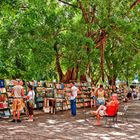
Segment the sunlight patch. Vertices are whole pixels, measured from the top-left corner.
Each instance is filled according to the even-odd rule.
[[[110,132],[110,134],[118,136],[126,136],[126,133],[114,132]]]
[[[131,136],[128,138],[135,139],[140,137],[137,135],[133,135],[135,136]]]
[[[82,130],[87,130],[89,128],[83,127],[78,127],[75,129]]]
[[[47,120],[47,122],[51,124],[55,124],[57,122],[54,120]]]
[[[135,127],[134,126],[129,124],[129,125],[126,126],[133,128],[131,127]]]
[[[61,132],[61,129],[54,129],[56,130],[52,130],[55,132]]]
[[[27,126],[13,126],[15,127],[6,128],[10,130],[14,129],[25,128]]]
[[[108,137],[99,137],[103,140],[112,140]]]
[[[85,122],[85,120],[76,120],[76,122]]]
[[[45,123],[38,123],[38,126],[45,126],[47,124]]]
[[[94,133],[84,133],[84,135],[88,136],[92,136],[105,137],[106,135],[106,137],[110,136],[108,134],[104,134]]]

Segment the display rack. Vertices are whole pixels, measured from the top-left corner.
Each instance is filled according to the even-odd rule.
[[[46,92],[46,88],[42,86],[38,86],[36,89],[36,96],[35,103],[37,108],[42,108],[43,107],[44,99]]]
[[[90,93],[91,95],[88,83],[79,83],[78,86],[79,89],[81,94],[79,98],[80,98],[80,101],[78,106],[80,107],[78,108],[85,107],[89,107],[90,105]]]
[[[0,117],[5,118],[9,118],[11,115],[11,113],[8,100],[8,96],[6,92],[1,92],[0,97]]]
[[[38,109],[42,109],[43,107],[44,112],[50,113],[54,113],[54,114],[58,111],[68,110],[71,108],[70,103],[71,88],[71,84],[56,83],[38,82],[38,86],[36,87],[35,104],[36,108]],[[90,105],[90,96],[89,85],[86,83],[77,83],[76,85],[78,88],[79,89],[78,94],[76,100],[76,104],[77,108],[82,108],[91,106]],[[11,104],[13,99],[11,95],[12,90],[13,86],[14,85],[8,85],[7,88],[8,99],[11,106]]]
[[[56,112],[57,111],[64,110],[63,106],[64,106],[65,99],[64,90],[64,85],[60,84],[51,83],[47,84],[47,88],[46,91],[47,91],[45,95],[44,102],[44,112],[50,113],[50,112],[55,114]]]
[[[90,93],[88,88],[88,84],[86,83],[77,83],[76,85],[78,88],[79,89],[76,100],[76,104],[77,108],[87,107],[90,106]],[[65,95],[66,103],[64,105],[64,110],[66,110],[70,109],[70,99],[71,89],[71,85],[69,84],[65,84]]]

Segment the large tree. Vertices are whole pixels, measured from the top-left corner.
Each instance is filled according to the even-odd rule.
[[[136,10],[132,11],[132,7],[136,6],[137,1],[131,1],[133,2],[128,1],[122,2],[124,1],[114,1],[110,0],[100,1],[83,1],[79,0],[72,3],[68,2],[70,1],[58,0],[61,2],[67,5],[72,7],[73,9],[77,9],[81,11],[83,22],[85,23],[86,29],[83,35],[93,40],[96,48],[99,48],[100,52],[100,68],[102,79],[103,82],[104,80],[104,65],[105,65],[107,69],[106,74],[107,75],[109,80],[111,80],[115,81],[117,76],[124,70],[122,69],[127,69],[128,65],[127,61],[131,61],[132,60],[132,56],[137,53],[133,46],[139,45],[139,37],[138,32],[139,28],[139,24],[137,24],[139,20],[138,11],[136,11],[140,8],[138,6]],[[91,65],[91,64],[95,62],[90,60],[92,59],[90,58],[89,57],[87,65],[86,63],[84,67],[90,68],[95,66]],[[85,44],[85,51],[88,55],[91,50],[90,49],[89,45]],[[106,48],[106,66],[104,63],[104,52]]]
[[[21,0],[23,1],[15,0],[11,1],[3,0],[0,4],[0,17],[1,15],[0,24],[0,65],[1,77],[19,77],[29,79],[42,79],[40,78],[49,79],[56,78],[56,72],[58,73],[59,81],[66,82],[79,79],[84,80],[91,79],[95,84],[102,76],[102,82],[107,76],[109,80],[116,79],[116,77],[127,77],[128,69],[134,70],[139,66],[131,65],[137,60],[138,56],[140,43],[139,34],[140,27],[139,22],[139,2],[131,0],[122,1],[118,0],[114,1],[110,0],[99,1],[95,0],[49,0],[45,1],[35,0]],[[132,56],[136,55],[136,57]]]

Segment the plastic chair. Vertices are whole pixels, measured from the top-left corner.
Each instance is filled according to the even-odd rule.
[[[123,123],[125,119],[127,123],[128,122],[127,115],[128,105],[124,105],[124,107],[122,111],[117,112],[117,120],[119,116],[120,118],[121,116]]]
[[[117,123],[117,113],[111,116],[107,115],[103,116],[105,119],[105,125],[106,127],[109,121],[109,127],[110,127],[115,124]]]

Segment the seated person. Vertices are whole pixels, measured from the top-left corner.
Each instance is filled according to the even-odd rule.
[[[104,88],[103,90],[103,85],[100,85],[100,86],[96,93],[97,100],[96,104],[99,106],[100,105],[104,105],[105,103],[105,98],[106,94]]]
[[[96,111],[92,111],[89,113],[96,115],[97,117],[97,125],[100,125],[100,117],[103,116],[107,116],[105,115],[110,116],[114,116],[117,112],[119,108],[119,102],[117,98],[117,94],[113,94],[111,97],[111,98],[110,102],[106,103],[106,106],[102,105],[100,105],[98,109]]]

